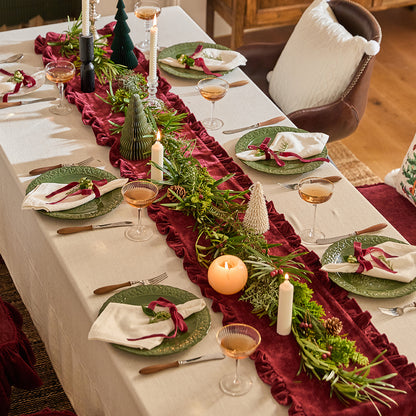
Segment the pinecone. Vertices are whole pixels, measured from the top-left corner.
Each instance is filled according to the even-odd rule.
[[[337,318],[335,316],[324,321],[323,324],[328,333],[332,335],[337,335],[341,333],[343,326],[342,322]]]
[[[173,202],[174,201],[176,200],[176,196],[171,193],[171,191],[174,191],[180,198],[184,198],[186,194],[186,191],[182,186],[178,185],[173,185],[168,188],[167,196],[169,200]]]

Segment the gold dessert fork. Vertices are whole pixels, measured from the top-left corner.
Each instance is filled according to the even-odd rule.
[[[401,307],[385,308],[379,307],[379,309],[382,313],[393,316],[402,316],[405,311],[405,309],[412,307],[416,307],[416,301],[415,301]]]
[[[102,287],[95,289],[93,293],[99,295],[108,293],[117,289],[134,285],[149,285],[154,284],[154,285],[159,283],[166,279],[168,276],[166,272],[163,273],[150,279],[141,280],[135,281],[129,281],[122,283],[110,285]]]

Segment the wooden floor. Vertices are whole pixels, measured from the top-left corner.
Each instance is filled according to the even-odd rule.
[[[400,167],[404,156],[416,132],[416,11],[409,8],[399,8],[374,13],[382,29],[382,36],[381,49],[377,57],[373,72],[366,112],[356,132],[342,141],[357,157],[371,168],[375,174],[382,178],[394,168]],[[252,31],[245,34],[244,43],[259,41],[273,42],[287,38],[293,28],[281,28],[264,31]],[[226,45],[227,38],[215,39]]]

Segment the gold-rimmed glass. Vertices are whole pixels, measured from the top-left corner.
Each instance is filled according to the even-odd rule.
[[[161,6],[159,0],[140,0],[134,4],[134,12],[136,17],[144,21],[145,32],[145,36],[143,41],[135,46],[145,54],[149,53],[150,49],[150,30],[155,16],[159,16],[161,12]]]
[[[223,98],[226,94],[229,88],[229,83],[225,80],[221,78],[204,78],[199,81],[197,85],[199,91],[202,96],[207,100],[211,102],[211,113],[210,118],[202,120],[202,123],[206,129],[212,130],[216,130],[222,127],[224,124],[222,120],[218,118],[214,118],[214,114],[215,102]]]
[[[220,387],[223,392],[232,396],[238,396],[246,394],[250,389],[252,385],[252,380],[248,375],[239,374],[238,367],[239,360],[249,357],[258,347],[261,341],[260,333],[254,328],[245,324],[238,323],[227,325],[221,328],[216,335],[217,340],[223,352],[228,356],[235,359],[235,373],[223,376],[220,380]]]
[[[64,94],[64,84],[71,80],[75,75],[75,67],[70,61],[62,60],[52,62],[48,63],[45,68],[45,74],[47,79],[57,84],[59,92],[59,103],[49,108],[52,113],[59,115],[66,115],[72,111],[73,107],[69,106],[65,99]]]
[[[125,236],[130,240],[139,242],[149,240],[153,234],[153,230],[148,226],[142,224],[142,209],[147,207],[153,203],[158,193],[158,187],[153,182],[142,180],[129,182],[123,186],[121,192],[125,201],[130,205],[138,209],[138,223],[126,229]]]
[[[303,241],[309,243],[315,243],[317,239],[325,237],[324,233],[318,229],[316,223],[317,205],[328,201],[332,196],[334,188],[334,184],[330,181],[326,179],[317,177],[308,177],[301,180],[298,185],[298,193],[303,200],[314,205],[313,223],[311,228],[301,231],[300,236]]]

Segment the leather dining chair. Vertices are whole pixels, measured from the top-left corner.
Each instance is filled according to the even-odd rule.
[[[346,137],[354,132],[358,126],[366,107],[371,76],[376,55],[368,55],[364,53],[349,84],[336,101],[309,108],[300,108],[285,115],[299,128],[309,131],[316,131],[323,132],[329,135],[329,140],[333,141]],[[266,76],[274,67],[287,43],[254,43],[245,45],[237,49],[241,53],[247,58],[247,65],[241,68],[258,86],[264,93],[270,97],[269,86]],[[360,5],[350,1],[340,0],[330,0],[328,4],[340,24],[353,36],[358,35],[364,37],[367,41],[373,40],[379,44],[381,40],[381,29],[376,19],[370,12]]]

